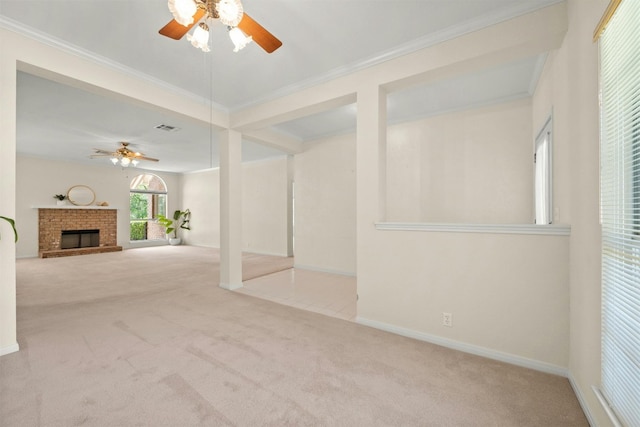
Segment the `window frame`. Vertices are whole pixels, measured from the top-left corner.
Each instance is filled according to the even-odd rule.
[[[158,215],[166,215],[168,211],[168,190],[166,184],[162,178],[155,174],[149,173],[142,173],[134,178],[130,183],[129,194],[129,241],[138,243],[141,242],[149,242],[162,240],[166,240],[166,234],[157,232],[151,233],[157,237],[149,239],[149,224],[157,224]],[[131,218],[131,197],[135,194],[150,196],[148,200],[151,205],[151,209],[146,211],[151,214],[151,217],[141,218]],[[133,185],[139,186],[143,176],[151,176],[153,180],[158,180],[162,187],[160,190],[152,190],[141,188],[132,188]],[[144,223],[144,239],[132,239],[133,230],[132,225],[134,223]],[[160,197],[164,195],[164,212],[161,212],[161,206]]]
[[[540,225],[548,225],[554,223],[553,206],[553,124],[552,115],[549,115],[534,141],[534,223]],[[546,154],[542,160],[540,154]],[[542,165],[543,161],[546,164]]]

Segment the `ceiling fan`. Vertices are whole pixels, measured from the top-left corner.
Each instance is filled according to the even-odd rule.
[[[120,142],[120,147],[114,151],[108,151],[100,149],[94,149],[95,153],[89,157],[93,158],[104,157],[109,157],[114,165],[120,164],[123,167],[127,167],[131,165],[136,167],[140,160],[158,162],[158,159],[147,157],[142,153],[133,151],[129,147],[130,143],[126,142]]]
[[[240,0],[168,0],[168,7],[175,18],[158,31],[162,35],[177,40],[181,39],[188,31],[202,19],[192,34],[186,35],[192,45],[206,52],[210,50],[208,45],[209,35],[209,27],[207,22],[211,23],[216,19],[228,27],[230,37],[234,43],[236,52],[241,49],[252,40],[262,47],[267,53],[271,53],[281,46],[282,42],[244,12],[243,7]]]

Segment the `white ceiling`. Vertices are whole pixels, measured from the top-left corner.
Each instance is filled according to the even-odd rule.
[[[190,46],[186,40],[175,41],[159,35],[158,30],[172,18],[165,0],[0,0],[0,27],[16,31],[114,67],[155,81],[191,96],[209,100],[230,112],[275,98],[418,49],[557,2],[550,0],[243,0],[244,10],[283,42],[283,46],[271,55],[253,43],[236,54],[222,24],[213,27],[210,53],[204,53]],[[147,169],[180,172],[209,168],[218,166],[216,132],[206,126],[177,117],[149,110],[23,73],[18,74],[18,153],[88,162],[105,162],[87,159],[94,148],[113,150],[121,140],[131,141],[136,150],[161,160],[157,164],[145,163]],[[528,96],[536,82],[544,57],[532,57],[474,74],[460,76],[419,87],[391,93],[388,102],[389,121],[393,123],[468,107]],[[355,107],[350,106],[276,125],[276,129],[304,141],[355,130]],[[254,160],[283,153],[243,140],[243,161]],[[167,132],[155,129],[159,123],[180,127],[178,132]]]

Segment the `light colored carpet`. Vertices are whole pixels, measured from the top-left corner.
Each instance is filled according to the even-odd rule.
[[[182,246],[130,250],[125,252],[75,257],[18,261],[18,332],[21,351],[0,358],[0,426],[59,426],[431,426],[587,426],[587,422],[566,379],[473,356],[341,320],[219,289],[217,260],[210,250]]]

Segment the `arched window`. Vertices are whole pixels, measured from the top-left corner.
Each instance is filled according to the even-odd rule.
[[[144,174],[136,176],[131,182],[130,187],[130,241],[151,240],[166,239],[164,228],[156,221],[159,214],[166,215],[167,197],[167,190],[164,181],[158,176],[151,174]]]

